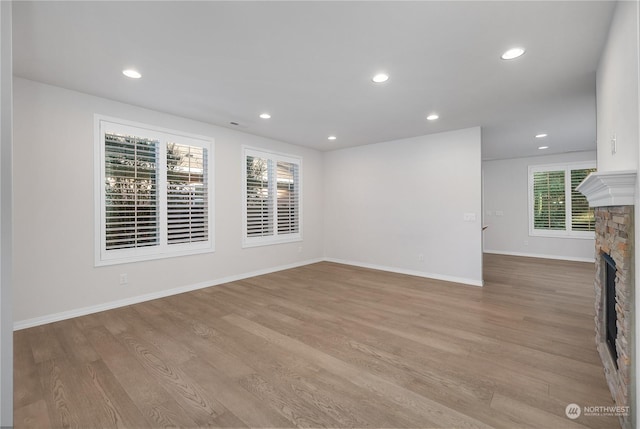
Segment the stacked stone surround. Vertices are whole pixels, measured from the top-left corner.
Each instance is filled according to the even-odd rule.
[[[607,383],[617,406],[630,406],[631,378],[631,357],[633,292],[633,242],[634,206],[606,206],[595,208],[596,225],[595,238],[596,243],[595,314],[595,328],[597,348],[603,363]],[[606,342],[605,319],[605,264],[602,255],[607,253],[616,263],[616,298],[617,330],[616,349],[618,354],[617,369]],[[620,417],[622,428],[632,428],[631,415]]]

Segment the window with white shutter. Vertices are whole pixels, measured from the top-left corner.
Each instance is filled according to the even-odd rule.
[[[208,166],[207,149],[202,147],[181,144],[170,142],[167,147],[167,242],[171,244],[200,242],[208,240],[208,196],[209,192],[206,172]]]
[[[301,240],[301,159],[292,156],[268,152],[256,149],[244,148],[243,167],[244,187],[244,206],[243,215],[244,227],[243,246],[247,247],[297,241]]]
[[[157,177],[157,156],[159,141],[135,136],[105,133],[104,141],[105,165],[104,191],[105,195],[105,249],[109,250],[156,246],[159,241],[159,221]]]
[[[579,163],[575,164],[563,164],[529,167],[529,233],[533,236],[567,237],[576,238],[593,238],[595,226],[593,209],[589,208],[588,201],[576,188],[591,172],[595,171],[595,163]]]
[[[96,116],[96,266],[207,252],[214,251],[213,230],[212,142],[205,138],[130,122]]]
[[[277,217],[278,215],[277,228],[279,234],[293,234],[298,233],[299,229],[299,165],[295,163],[289,162],[277,161]]]
[[[558,171],[542,171],[533,173],[533,191],[534,195],[533,199],[534,209],[534,229],[543,230],[564,230],[566,226],[565,185],[565,170]]]
[[[271,177],[273,170],[270,166],[271,162],[268,158],[246,155],[245,191],[246,215],[246,237],[259,237],[272,236],[274,231],[273,218],[274,220],[272,181]]]
[[[597,170],[594,168],[588,168],[584,169],[573,169],[570,171],[571,181],[571,231],[595,231],[595,217],[594,210],[590,208],[587,198],[581,193],[576,190],[577,186],[591,173]]]

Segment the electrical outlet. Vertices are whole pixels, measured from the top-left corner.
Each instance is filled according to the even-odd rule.
[[[528,246],[529,243],[528,240],[524,240],[524,246]]]
[[[418,260],[419,262],[423,262],[424,260],[424,256],[423,254],[419,254],[418,256]]]
[[[300,245],[298,248],[298,253],[302,253],[303,249],[302,245],[301,247]]]
[[[120,273],[119,284],[122,285],[127,285],[128,283],[128,276],[126,273],[122,273],[121,275]]]

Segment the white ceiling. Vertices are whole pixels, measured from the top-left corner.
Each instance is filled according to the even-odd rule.
[[[483,159],[493,159],[542,154],[535,133],[548,132],[546,154],[595,149],[595,73],[615,3],[594,1],[361,2],[14,2],[14,75],[231,128],[231,120],[240,123],[235,129],[321,150],[354,146],[481,125],[483,129]],[[517,44],[527,49],[526,55],[512,61],[500,60],[501,53]],[[126,79],[120,72],[127,67],[137,68],[144,76],[138,80]],[[377,71],[387,71],[391,79],[382,85],[370,81]],[[441,117],[432,123],[424,118],[433,111]],[[264,110],[273,115],[269,121],[257,117]],[[331,133],[339,137],[333,142],[326,140]]]

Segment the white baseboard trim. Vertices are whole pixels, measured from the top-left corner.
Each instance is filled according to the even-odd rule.
[[[585,258],[579,257],[561,256],[553,255],[539,254],[516,252],[501,251],[493,250],[484,250],[484,253],[513,256],[528,257],[546,259],[561,260],[577,262],[587,262],[591,263],[595,262],[595,258]]]
[[[483,280],[471,279],[424,272],[420,271],[406,269],[359,262],[339,259],[335,258],[324,258],[325,261],[348,265],[396,273],[409,275],[426,278],[451,282],[481,287],[483,286]]]
[[[86,315],[122,307],[191,291],[205,288],[262,275],[307,265],[324,261],[323,257],[254,271],[225,277],[217,279],[151,293],[91,306],[81,308],[14,322],[13,329],[15,331]]]
[[[13,329],[15,331],[96,313],[161,298],[245,279],[325,261],[402,274],[451,282],[475,286],[483,286],[482,280],[464,278],[391,267],[333,258],[316,258],[299,262],[249,272],[165,290],[95,305],[14,322]]]

